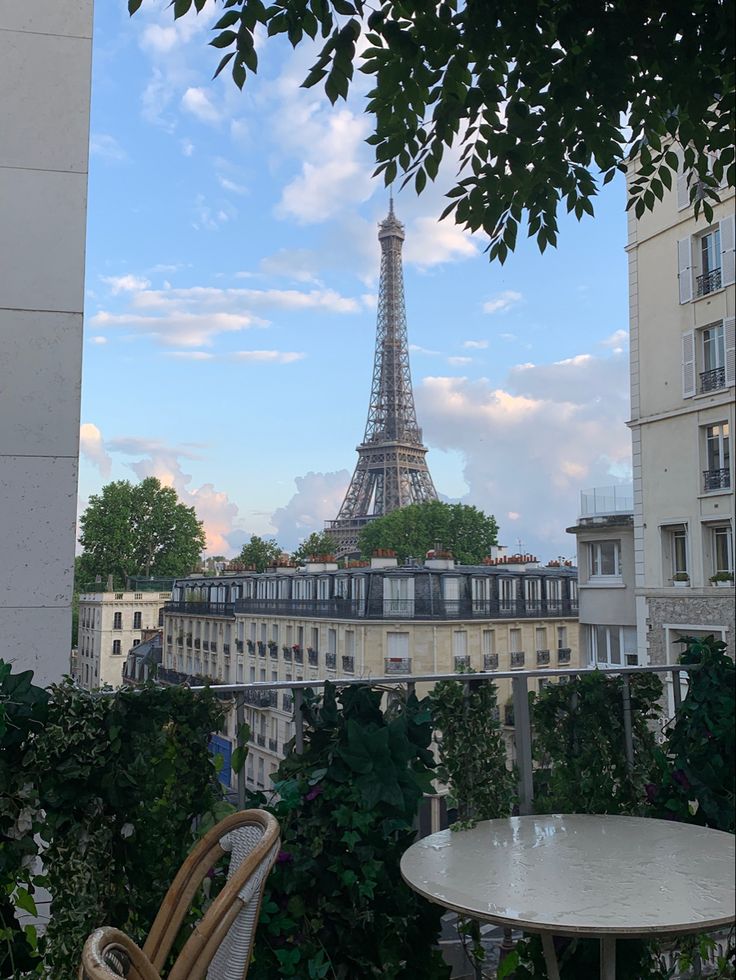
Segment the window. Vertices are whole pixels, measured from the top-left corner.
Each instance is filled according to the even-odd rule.
[[[345,655],[349,657],[354,657],[355,653],[355,632],[352,630],[346,630],[344,636]]]
[[[729,425],[726,421],[718,424],[706,426],[704,430],[706,466],[703,474],[704,478],[704,491],[707,492],[730,488],[730,438]]]
[[[467,631],[453,631],[453,655],[456,661],[455,666],[459,666],[457,662],[459,660],[465,663],[467,659],[468,651],[468,636]]]
[[[414,615],[414,578],[386,576],[384,580],[384,615],[410,617]]]
[[[157,624],[160,628],[164,626],[164,608],[160,607],[158,611],[158,615]]]
[[[525,598],[527,602],[533,605],[541,600],[541,581],[536,578],[527,578],[525,581]]]
[[[535,632],[536,648],[537,651],[543,651],[548,649],[547,644],[547,631],[546,627],[537,627]]]
[[[563,626],[557,626],[557,645],[558,649],[567,649],[567,627]]]
[[[118,630],[122,629],[122,612],[115,612],[113,622],[113,629]]]
[[[482,578],[473,578],[471,582],[472,596],[472,609],[474,613],[490,613],[491,587],[491,578],[487,576]]]
[[[121,653],[121,641],[118,639],[113,640],[112,647],[112,654],[118,657]]]
[[[702,370],[700,374],[700,392],[704,393],[725,387],[725,345],[724,326],[722,322],[703,329],[700,333],[702,360]]]
[[[509,634],[509,651],[513,653],[522,651],[521,634],[521,628],[511,628]]]
[[[335,654],[337,650],[337,633],[336,629],[330,628],[328,629],[327,644],[327,653]]]
[[[494,655],[496,651],[495,646],[495,631],[491,629],[484,629],[482,632],[482,653],[484,657]]]
[[[142,615],[141,611],[135,611],[133,618],[133,629],[141,629]]]
[[[734,570],[733,549],[733,536],[730,526],[716,526],[712,528],[713,569],[714,573],[724,572],[733,574]]]
[[[729,216],[699,236],[685,238],[677,242],[679,293],[680,304],[688,303],[699,297],[705,296],[734,282],[735,274],[734,251],[734,216]]]
[[[721,288],[721,243],[720,228],[717,227],[702,235],[698,241],[699,263],[700,274],[696,278],[696,296],[702,296]]]
[[[683,524],[664,525],[661,529],[662,538],[663,566],[664,580],[669,579],[676,575],[687,575],[689,570],[688,551],[688,538],[687,525]]]
[[[605,578],[620,577],[621,573],[620,564],[620,541],[602,541],[589,544],[590,566],[590,578]]]
[[[329,578],[319,578],[317,584],[317,598],[320,600],[327,600],[329,597]]]
[[[621,627],[613,626],[592,625],[586,627],[586,643],[588,650],[588,657],[591,665],[618,666],[634,666],[638,661],[636,650],[636,628],[632,626]]]
[[[394,673],[408,673],[411,669],[411,661],[409,655],[409,633],[387,632],[387,654],[385,664],[385,670],[387,674]]]
[[[499,585],[500,599],[501,609],[507,611],[513,608],[517,592],[517,580],[509,578],[501,578]]]

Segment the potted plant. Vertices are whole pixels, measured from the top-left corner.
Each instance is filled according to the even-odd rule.
[[[711,583],[718,587],[725,587],[727,588],[733,586],[734,580],[734,573],[727,571],[719,571],[709,578]]]
[[[677,572],[672,576],[673,585],[676,587],[687,587],[689,584],[689,574],[686,572]]]

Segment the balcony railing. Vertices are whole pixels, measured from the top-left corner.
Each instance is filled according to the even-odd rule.
[[[282,651],[283,658],[285,662],[292,663],[292,649],[288,646],[283,646]]]
[[[725,367],[718,367],[700,373],[700,393],[705,393],[721,389],[726,387],[726,378]]]
[[[195,638],[194,641],[194,648],[198,650],[201,648],[201,639],[199,638]]]
[[[282,709],[284,712],[291,713],[293,710],[294,699],[292,694],[288,693],[282,695]]]
[[[234,604],[230,603],[199,601],[173,601],[165,603],[164,608],[165,612],[170,614],[197,615],[202,615],[234,617]]]
[[[276,753],[278,752],[278,740],[275,738],[268,738],[268,747],[271,752]]]
[[[225,656],[229,656],[231,651],[230,644],[228,643],[223,643],[223,653]]]
[[[265,747],[266,743],[266,738],[265,734],[261,733],[257,733],[256,737],[256,741],[257,745],[261,747]]]
[[[342,655],[342,668],[345,673],[354,673],[354,656]]]
[[[523,667],[525,660],[525,653],[522,651],[514,651],[510,653],[510,666],[513,668]]]
[[[558,648],[557,652],[557,656],[558,664],[562,665],[565,664],[569,664],[571,660],[571,648]]]
[[[308,664],[311,666],[318,666],[318,651],[311,648],[309,648],[307,652],[308,656]],[[295,657],[296,660],[296,654]]]
[[[402,674],[410,673],[411,669],[411,658],[385,658],[384,663],[384,670],[387,675]]]
[[[269,655],[271,659],[276,660],[278,659],[278,646],[274,644],[269,644]]]
[[[325,664],[328,669],[336,669],[336,665],[337,657],[336,653],[329,652],[325,654]]]
[[[696,277],[696,293],[697,297],[706,295],[721,288],[722,283],[721,268],[716,268],[711,271]]]
[[[498,669],[498,662],[499,664],[498,654],[484,654],[483,659],[483,666],[486,671],[490,670],[494,670]]]
[[[382,620],[387,619],[442,620],[515,619],[576,616],[578,611],[577,599],[560,598],[540,599],[474,599],[467,597],[456,599],[444,599],[427,593],[408,600],[386,599],[363,601],[340,599],[321,600],[265,599],[241,599],[236,601],[235,610],[238,614],[268,616],[281,616],[293,618],[356,619]]]
[[[236,651],[239,653],[243,653],[244,651],[244,641],[239,639],[235,640]]]
[[[465,668],[470,668],[470,657],[463,655],[461,656],[454,656],[454,668],[456,672],[458,672]]]
[[[304,655],[302,649],[298,649],[293,651],[294,655],[294,663],[299,664],[303,664],[304,659]]]
[[[257,645],[258,653],[259,657],[264,658],[266,657],[266,646],[264,642],[258,641]]]
[[[536,650],[536,661],[538,666],[542,666],[550,664],[550,652],[547,648],[547,650]]]
[[[704,490],[705,492],[730,488],[730,472],[728,468],[721,468],[703,471],[704,483]]]

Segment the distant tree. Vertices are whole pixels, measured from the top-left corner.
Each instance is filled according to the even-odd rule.
[[[291,555],[292,560],[298,564],[303,563],[308,560],[310,556],[317,555],[334,554],[335,548],[335,541],[328,533],[315,531],[308,536]]]
[[[463,228],[487,233],[491,257],[503,261],[523,228],[542,250],[557,243],[557,213],[562,207],[579,218],[594,214],[593,202],[600,186],[633,164],[635,171],[630,200],[638,215],[654,207],[683,165],[673,149],[683,150],[691,198],[709,222],[722,173],[734,184],[734,4],[725,0],[660,0],[654,4],[633,0],[521,3],[516,0],[446,0],[408,3],[403,0],[279,0],[271,5],[257,0],[226,0],[211,43],[222,55],[216,75],[227,66],[241,89],[249,72],[256,73],[262,39],[284,33],[294,47],[319,35],[321,50],[303,86],[322,85],[331,103],[347,98],[355,66],[371,80],[366,107],[376,126],[367,142],[375,147],[376,170],[389,186],[403,173],[419,193],[436,178],[444,156],[453,145],[460,147],[460,163],[447,210]],[[175,18],[204,8],[207,0],[176,0],[170,3]],[[127,0],[133,14],[144,0]]]
[[[495,518],[472,506],[433,501],[400,508],[367,524],[359,535],[359,547],[364,557],[369,557],[375,549],[394,549],[401,560],[409,556],[423,558],[428,551],[438,548],[452,552],[453,556],[463,564],[479,563],[489,552],[491,546],[497,543],[497,525]]]
[[[123,587],[129,575],[177,576],[185,574],[198,564],[205,541],[204,529],[193,508],[181,503],[174,488],[162,486],[158,478],[150,477],[136,485],[126,481],[115,481],[105,486],[99,495],[91,495],[87,508],[81,518],[79,541],[83,548],[78,567],[79,584],[81,588],[95,581],[96,576],[105,584],[108,575],[113,575],[113,587]]]
[[[262,572],[283,555],[282,550],[276,541],[264,539],[256,535],[252,535],[250,541],[244,545],[240,554],[233,560],[248,565],[254,565],[257,572]]]

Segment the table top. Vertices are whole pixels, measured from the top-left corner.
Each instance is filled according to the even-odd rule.
[[[401,873],[410,887],[435,903],[483,920],[561,935],[639,935],[695,932],[727,924],[734,919],[734,835],[676,822],[624,816],[564,815],[540,815],[485,821],[468,831],[441,831],[416,842],[401,858]]]

